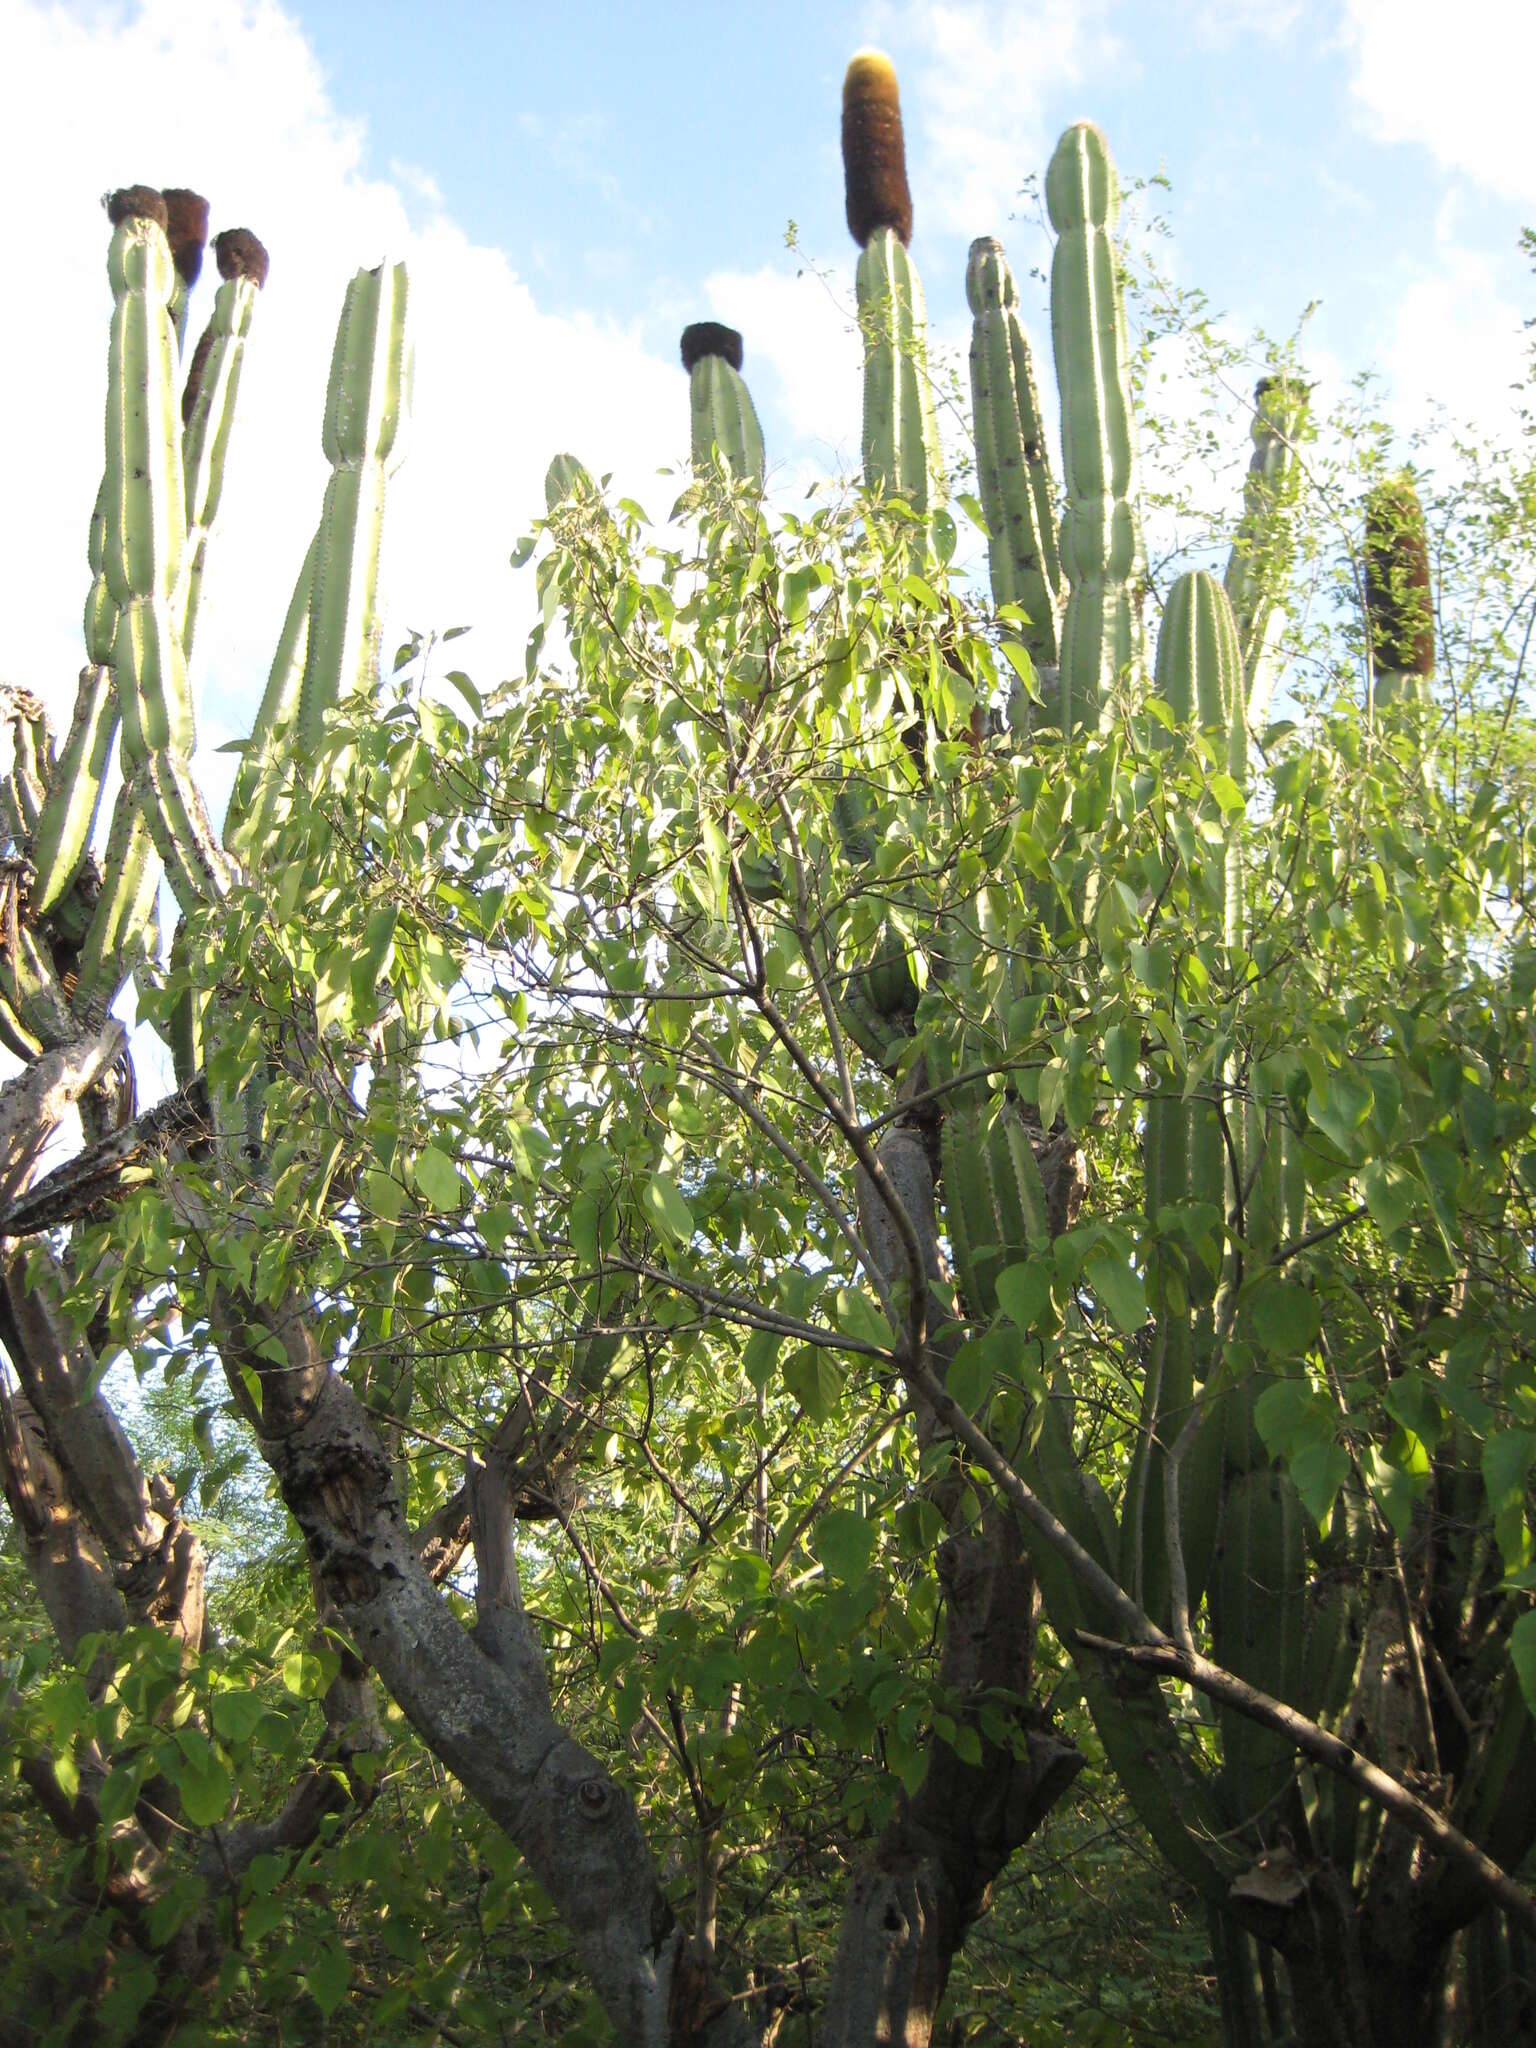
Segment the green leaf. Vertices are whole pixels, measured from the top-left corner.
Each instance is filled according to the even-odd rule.
[[[883,1314],[868,1293],[861,1288],[839,1288],[834,1298],[835,1317],[839,1331],[859,1342],[889,1350],[893,1342],[892,1334]]]
[[[996,1289],[999,1306],[1018,1328],[1025,1331],[1032,1330],[1042,1318],[1050,1303],[1053,1262],[1041,1257],[1006,1267],[998,1276]]]
[[[1413,1175],[1401,1166],[1389,1161],[1373,1161],[1363,1169],[1359,1177],[1360,1190],[1369,1214],[1384,1238],[1390,1239],[1408,1222],[1424,1193],[1422,1187]]]
[[[1349,1456],[1342,1446],[1332,1441],[1316,1441],[1304,1445],[1289,1461],[1288,1469],[1301,1501],[1323,1534],[1327,1534],[1333,1505],[1349,1472]]]
[[[959,1347],[945,1377],[946,1390],[966,1414],[975,1415],[996,1380],[993,1355],[985,1338],[971,1338]]]
[[[233,1775],[229,1767],[201,1732],[192,1728],[178,1731],[177,1739],[181,1754],[171,1771],[179,1791],[183,1813],[192,1825],[201,1827],[214,1825],[224,1819],[234,1787]]]
[[[691,1211],[682,1196],[673,1177],[669,1172],[661,1171],[652,1176],[642,1195],[642,1208],[666,1240],[676,1245],[686,1244],[694,1233],[694,1220]]]
[[[784,1362],[782,1370],[786,1387],[813,1421],[825,1421],[835,1410],[842,1387],[842,1375],[834,1357],[826,1347],[806,1344],[793,1352]]]
[[[1528,1610],[1517,1617],[1511,1630],[1509,1647],[1512,1661],[1524,1700],[1530,1713],[1536,1718],[1536,1611]]]
[[[268,1711],[267,1705],[253,1689],[215,1691],[210,1704],[210,1720],[216,1734],[226,1741],[240,1743],[251,1741],[257,1727]]]
[[[451,1159],[437,1145],[428,1145],[417,1157],[414,1170],[416,1187],[438,1213],[455,1213],[461,1206],[465,1190],[460,1174]]]
[[[360,1192],[364,1208],[377,1218],[392,1223],[398,1220],[404,1200],[404,1189],[394,1175],[378,1168],[371,1168],[362,1177]]]
[[[1302,1355],[1315,1343],[1321,1328],[1321,1311],[1316,1295],[1296,1282],[1272,1281],[1265,1284],[1254,1297],[1249,1307],[1249,1321],[1253,1336],[1260,1346],[1272,1355]]]
[[[853,1510],[832,1508],[823,1512],[816,1525],[812,1537],[812,1548],[832,1576],[847,1584],[854,1584],[864,1576],[873,1555],[877,1534],[877,1524]]]
[[[327,2021],[346,1995],[350,1982],[352,1965],[344,1949],[336,1942],[328,1941],[307,1958],[303,1974],[305,1987]]]
[[[742,1359],[743,1371],[754,1390],[761,1392],[771,1378],[783,1340],[779,1334],[769,1329],[754,1329],[743,1350]]]
[[[1096,1298],[1104,1303],[1120,1331],[1126,1335],[1133,1335],[1147,1320],[1147,1305],[1144,1282],[1127,1259],[1108,1247],[1102,1247],[1087,1260],[1083,1277]]]

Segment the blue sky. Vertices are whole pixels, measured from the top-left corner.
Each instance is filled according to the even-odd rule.
[[[1326,397],[1364,366],[1380,370],[1396,421],[1419,419],[1431,395],[1502,435],[1536,290],[1515,245],[1536,204],[1526,96],[1536,72],[1536,7],[1527,0],[1271,0],[1271,4],[843,0],[751,8],[548,6],[250,5],[218,0],[91,6],[0,0],[0,160],[8,192],[47,193],[47,203],[9,209],[11,317],[0,323],[0,379],[12,395],[0,516],[4,673],[40,689],[65,723],[79,661],[86,523],[99,474],[107,312],[101,191],[131,180],[195,184],[213,200],[215,227],[248,224],[270,243],[274,269],[253,330],[221,531],[210,564],[197,674],[205,749],[246,729],[325,479],[317,438],[331,335],[347,276],[387,253],[411,264],[419,394],[412,451],[396,482],[384,568],[391,626],[473,623],[465,661],[486,681],[514,665],[529,606],[506,557],[540,500],[545,463],[565,446],[663,512],[675,488],[654,474],[686,453],[686,390],[675,343],[686,320],[716,316],[742,328],[777,491],[857,461],[858,350],[850,316],[854,251],[843,223],[837,109],[846,59],[871,41],[892,52],[901,78],[917,221],[914,245],[938,342],[964,350],[964,254],[973,234],[997,233],[1009,247],[1049,387],[1044,290],[1025,275],[1049,247],[1019,191],[1072,118],[1098,119],[1127,179],[1166,171],[1164,262],[1240,331],[1289,332],[1307,301],[1320,298],[1305,356]],[[204,758],[215,808],[229,766]]]

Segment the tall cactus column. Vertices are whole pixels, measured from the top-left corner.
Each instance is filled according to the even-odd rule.
[[[903,497],[921,515],[946,496],[928,364],[925,303],[920,279],[908,253],[913,220],[896,75],[888,56],[865,50],[850,62],[844,83],[842,126],[847,221],[861,252],[856,275],[857,302],[864,348],[863,466],[868,487]]]
[[[1067,507],[1059,547],[1069,589],[1061,646],[1061,723],[1064,733],[1096,722],[1124,675],[1145,666],[1140,610],[1145,565],[1136,500],[1137,458],[1122,291],[1111,232],[1120,206],[1118,180],[1105,137],[1094,124],[1078,123],[1063,134],[1046,173],[1048,215],[1058,235],[1051,276],[1052,332],[1060,400]]]
[[[1279,596],[1290,568],[1294,545],[1293,512],[1301,475],[1297,449],[1307,421],[1309,386],[1294,377],[1272,376],[1261,379],[1255,389],[1251,433],[1254,449],[1244,488],[1244,510],[1229,558],[1223,583],[1235,617],[1242,654],[1248,729],[1262,730],[1275,680],[1274,645],[1284,622]]]
[[[971,243],[965,288],[973,317],[970,366],[979,493],[989,532],[989,565],[993,603],[1017,605],[1028,617],[1020,636],[1036,667],[1055,671],[1059,660],[1059,627],[1063,590],[1053,486],[1031,354],[1018,313],[1017,289],[1000,243],[985,236]]]

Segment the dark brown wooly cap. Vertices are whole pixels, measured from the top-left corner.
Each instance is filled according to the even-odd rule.
[[[251,231],[242,228],[222,231],[214,240],[215,259],[220,277],[226,281],[244,276],[253,279],[258,288],[263,287],[268,276],[269,260],[267,249]]]
[[[738,331],[722,323],[706,321],[691,324],[683,330],[680,347],[683,368],[690,372],[697,362],[710,357],[722,357],[738,373],[743,363],[743,339]]]
[[[843,91],[842,144],[845,172],[846,215],[850,231],[861,249],[881,227],[890,227],[905,246],[911,241],[913,207],[907,177],[897,78],[891,60],[878,50],[858,53],[848,65]]]
[[[164,231],[168,226],[168,208],[160,191],[145,185],[134,185],[113,191],[106,198],[106,208],[110,222],[116,227],[131,219],[144,218],[154,220]]]
[[[1366,604],[1372,657],[1376,671],[1405,672],[1428,678],[1434,667],[1434,627],[1423,513],[1416,493],[1407,477],[1400,477],[1374,488],[1367,502],[1365,541]]]
[[[189,422],[194,410],[214,336],[213,325],[211,321],[205,328],[198,341],[190,365],[181,400],[181,413],[184,426]]]
[[[167,233],[177,273],[188,289],[195,284],[200,274],[209,227],[209,201],[188,188],[166,188],[162,194],[168,213]]]

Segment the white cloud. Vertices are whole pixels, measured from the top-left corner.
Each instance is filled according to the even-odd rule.
[[[1111,63],[1134,70],[1135,58],[1107,26],[1105,0],[1041,0],[1025,9],[988,0],[910,0],[910,4],[884,6],[876,11],[877,40],[887,40],[911,87],[904,103],[915,123],[908,133],[919,238],[927,225],[967,239],[990,233],[1006,240],[1007,224],[1026,176],[1043,171],[1056,137],[1045,121],[1047,107],[1058,107],[1063,90]]]
[[[813,448],[821,468],[833,474],[857,469],[859,458],[857,439],[861,353],[850,271],[826,275],[765,265],[753,272],[715,271],[705,281],[705,291],[712,314],[743,332],[745,343],[744,375],[760,406],[768,393],[760,368],[777,384],[778,411],[795,441]],[[771,471],[775,452],[770,448],[768,456]]]
[[[1502,295],[1493,262],[1458,238],[1454,193],[1442,204],[1435,225],[1436,262],[1409,283],[1398,302],[1384,368],[1391,388],[1393,417],[1405,432],[1425,427],[1432,408],[1443,407],[1449,424],[1470,424],[1499,439],[1511,437],[1516,403],[1510,388],[1525,377],[1528,366],[1528,339],[1523,331],[1522,310]]]
[[[318,433],[335,320],[352,270],[389,256],[408,260],[417,366],[415,420],[408,456],[393,485],[384,556],[386,631],[472,622],[463,663],[488,683],[518,662],[532,595],[506,566],[513,543],[542,506],[546,462],[566,445],[648,503],[657,465],[687,454],[687,410],[683,377],[617,324],[546,314],[498,251],[474,245],[444,212],[428,170],[400,165],[388,181],[364,175],[362,130],[336,110],[299,24],[267,0],[151,0],[137,11],[84,14],[8,0],[0,104],[0,173],[9,192],[47,196],[11,210],[12,275],[31,281],[0,330],[0,387],[27,397],[7,418],[8,489],[0,497],[0,546],[8,592],[0,666],[43,693],[57,723],[67,721],[80,660],[87,524],[100,468],[108,316],[102,191],[131,180],[192,183],[211,197],[215,228],[246,223],[269,245],[273,270],[252,322],[221,520],[211,551],[194,668],[206,743],[246,730],[319,505],[326,473]],[[191,332],[208,317],[212,263],[193,301]],[[204,762],[211,797],[227,780],[227,763]]]
[[[1536,200],[1536,156],[1530,148],[1530,91],[1536,72],[1536,7],[1528,0],[1464,0],[1452,9],[1430,0],[1345,0],[1345,38],[1354,55],[1353,91],[1367,113],[1373,131],[1382,141],[1422,143],[1447,168],[1461,172],[1505,199]]]

